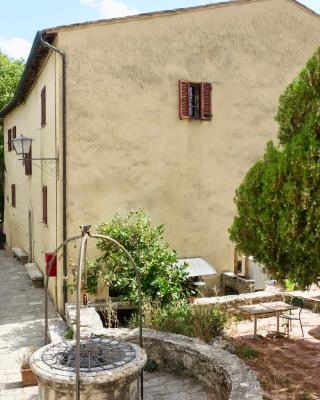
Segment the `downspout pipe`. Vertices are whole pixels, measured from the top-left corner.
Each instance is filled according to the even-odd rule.
[[[59,54],[62,58],[62,125],[63,123],[62,132],[62,171],[63,197],[62,204],[63,211],[62,234],[62,242],[66,242],[67,238],[67,173],[66,157],[67,147],[67,140],[66,133],[67,135],[66,116],[66,56],[64,52],[44,40],[41,35],[41,41],[43,45]],[[66,280],[63,278],[63,314],[65,314],[65,305],[68,301],[67,292],[67,287]],[[63,273],[64,277],[67,276],[67,248],[65,245],[63,253]]]

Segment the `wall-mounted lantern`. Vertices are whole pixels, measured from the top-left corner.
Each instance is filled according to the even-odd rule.
[[[34,139],[21,135],[20,136],[12,140],[13,145],[17,155],[22,156],[21,160],[20,158],[19,160],[21,161],[25,161],[26,156],[28,156],[30,151],[32,140]],[[58,156],[56,157],[49,157],[33,158],[32,156],[31,160],[29,157],[29,160],[34,161],[55,161],[56,163],[56,168],[57,166]]]
[[[22,135],[20,135],[20,136],[14,139],[12,139],[12,142],[17,155],[21,155],[24,156],[28,154],[29,154],[31,145],[33,139],[27,137]]]

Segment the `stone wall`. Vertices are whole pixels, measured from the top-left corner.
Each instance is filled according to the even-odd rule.
[[[226,291],[226,287],[229,287],[236,291],[238,294],[254,292],[255,288],[255,282],[254,280],[241,277],[232,273],[224,273],[221,275],[221,279],[222,293],[226,294],[225,293]]]
[[[211,297],[201,298],[196,298],[194,305],[211,305],[209,304],[216,305],[220,304],[222,305],[231,306],[255,304],[260,302],[283,301],[285,296],[284,293],[278,292],[273,292],[265,290],[266,291],[261,291],[250,293],[246,293],[238,295],[232,295]]]
[[[261,390],[260,385],[255,375],[239,358],[225,350],[220,345],[208,345],[197,339],[190,338],[184,336],[144,329],[143,332],[143,346],[146,351],[148,358],[155,361],[159,364],[161,369],[178,371],[193,377],[205,386],[209,388],[214,389],[219,400],[262,400]],[[101,321],[98,321],[93,315],[93,311],[81,309],[81,321],[84,320],[84,326],[81,326],[81,334],[85,336],[90,335],[90,331],[94,335],[101,335],[135,343],[138,343],[138,329],[132,330],[127,328],[107,329],[102,327]],[[74,321],[75,317],[74,313],[74,309],[72,305],[68,305],[66,308],[68,315],[67,319],[72,328],[75,328]],[[228,297],[238,298],[245,295],[238,296],[223,296]],[[89,313],[93,318],[89,319]]]
[[[218,345],[208,345],[199,340],[179,335],[154,331],[147,329],[143,329],[143,345],[149,358],[157,362],[162,369],[178,371],[193,377],[205,386],[209,388],[214,389],[219,400],[262,400],[262,391],[259,383],[255,375],[239,358],[223,349]],[[138,342],[137,331],[131,332],[128,337],[122,330],[122,339]],[[109,334],[113,335],[110,329]]]

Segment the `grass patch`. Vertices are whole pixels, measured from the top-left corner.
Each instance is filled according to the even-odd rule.
[[[154,372],[158,370],[159,368],[158,364],[153,359],[149,359],[148,357],[147,362],[144,368],[144,371],[149,372]]]
[[[64,335],[67,340],[72,340],[74,337],[74,333],[71,327],[68,326],[66,330],[65,335]]]
[[[258,357],[258,352],[254,349],[248,345],[237,345],[235,346],[234,347],[234,354],[238,356],[239,358],[244,359],[252,359]]]

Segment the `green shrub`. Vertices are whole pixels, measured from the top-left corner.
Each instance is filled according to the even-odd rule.
[[[192,312],[191,307],[187,304],[189,303],[181,302],[176,304],[168,305],[162,308],[158,307],[153,308],[152,313],[151,320],[152,328],[161,331],[168,332],[185,335],[186,336],[192,336],[192,328],[191,324],[192,316]]]
[[[226,312],[222,311],[219,307],[215,306],[205,305],[195,305],[191,307],[192,309],[192,316],[191,320],[192,326],[192,336],[197,337],[204,341],[208,343],[211,342],[212,338],[221,334],[226,326],[228,321],[228,316]]]
[[[151,221],[142,210],[130,212],[125,218],[116,214],[111,222],[99,224],[98,232],[111,237],[119,242],[130,254],[134,260],[140,273],[141,285],[143,297],[152,300],[159,300],[163,305],[186,297],[188,293],[184,286],[187,276],[186,265],[176,265],[177,258],[176,253],[164,240],[164,227],[160,225],[152,228]],[[108,284],[113,292],[124,299],[136,301],[138,293],[135,272],[125,253],[110,241],[100,240],[97,245],[102,254],[94,263],[88,263],[87,274],[87,289],[89,293],[93,294],[97,291],[99,283],[103,282]]]
[[[192,337],[198,338],[208,343],[210,343],[214,337],[222,333],[228,322],[228,314],[219,307],[208,305],[191,305],[183,300],[175,304],[167,305],[162,307],[157,303],[144,303],[143,310],[144,327],[166,332],[174,333]],[[134,317],[131,321],[131,327],[137,323]]]

